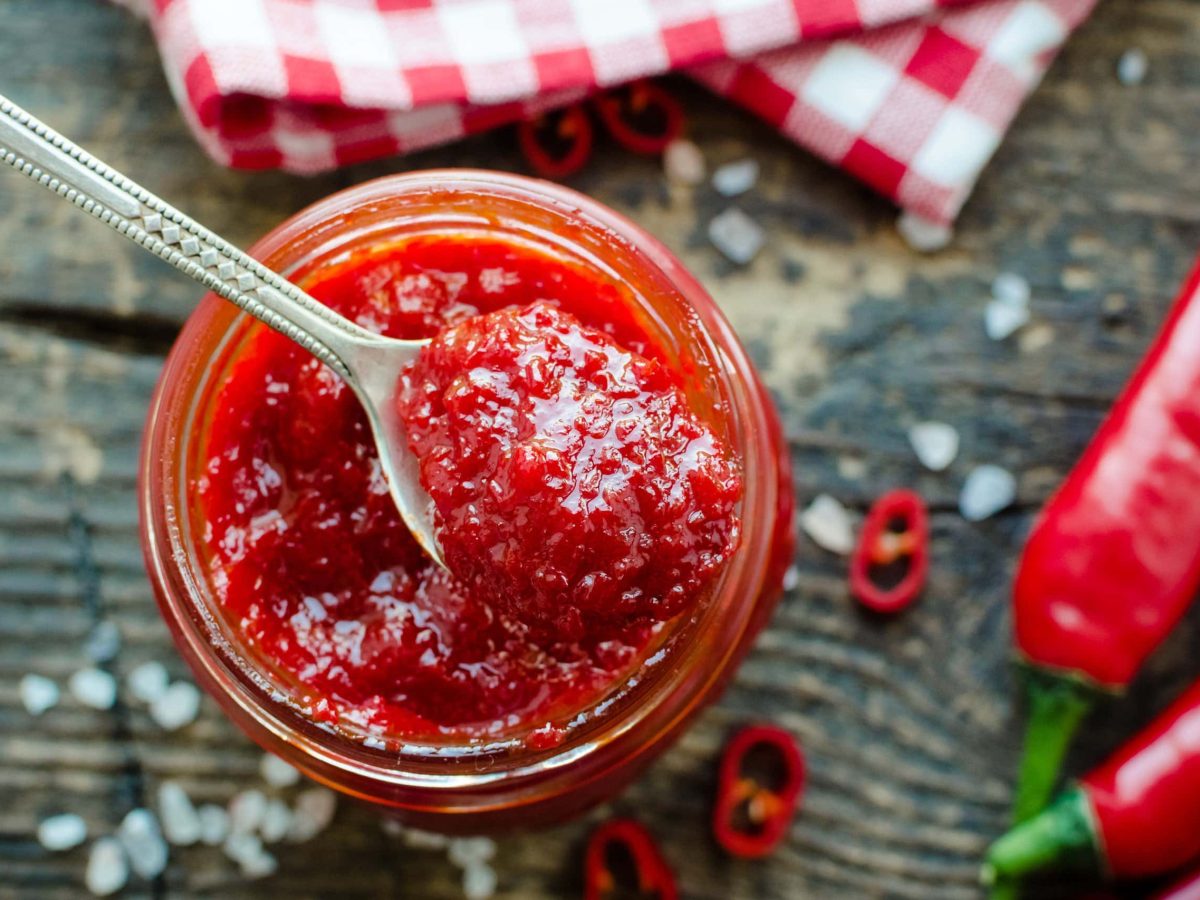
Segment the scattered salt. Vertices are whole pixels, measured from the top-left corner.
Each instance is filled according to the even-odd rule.
[[[800,574],[799,569],[795,566],[790,566],[785,572],[782,583],[783,590],[789,592],[795,589],[800,584]]]
[[[709,239],[718,250],[731,261],[739,265],[746,265],[756,257],[766,242],[765,232],[759,224],[739,209],[731,207],[709,221],[708,232]]]
[[[126,679],[126,685],[133,697],[140,701],[148,704],[153,703],[157,700],[167,691],[169,683],[168,673],[163,664],[157,661],[147,661],[136,666],[129,674]]]
[[[57,704],[60,697],[60,692],[56,683],[50,679],[36,674],[27,674],[20,679],[19,690],[22,703],[27,711],[32,715],[39,716]]]
[[[229,833],[230,823],[227,811],[216,804],[203,804],[198,808],[197,813],[200,824],[200,840],[205,844],[211,846],[222,845]]]
[[[84,649],[88,657],[93,661],[99,663],[109,662],[116,657],[119,651],[121,642],[120,632],[115,623],[108,621],[102,621],[93,628],[85,642]]]
[[[1031,314],[1027,305],[997,300],[993,300],[987,304],[985,311],[985,331],[990,340],[999,341],[1006,339],[1028,323]]]
[[[241,871],[244,876],[251,879],[256,879],[266,877],[278,870],[278,863],[276,859],[271,853],[263,851],[241,862]]]
[[[223,850],[228,857],[238,863],[243,875],[250,878],[259,878],[272,874],[277,868],[277,862],[271,854],[265,851],[262,841],[257,835],[245,833],[235,833],[230,835],[223,845]]]
[[[935,421],[925,421],[912,426],[908,433],[909,440],[919,461],[927,468],[933,471],[942,471],[952,463],[958,453],[959,445],[959,434],[952,425]]]
[[[94,668],[87,668],[75,672],[71,677],[68,684],[71,694],[82,704],[93,709],[104,710],[110,709],[115,703],[117,692],[116,681],[110,673]]]
[[[159,726],[169,731],[173,731],[183,727],[194,721],[198,713],[201,699],[199,691],[191,682],[175,682],[150,704],[150,715]]]
[[[1148,67],[1148,59],[1144,51],[1138,48],[1130,48],[1121,55],[1117,63],[1117,76],[1120,83],[1126,86],[1136,86],[1141,84],[1147,75]]]
[[[228,808],[230,829],[234,835],[251,833],[259,828],[267,809],[268,802],[266,796],[258,789],[248,789],[235,794],[230,800]]]
[[[413,849],[436,850],[445,848],[449,842],[449,838],[440,834],[414,829],[403,829],[402,838],[405,844]]]
[[[663,155],[664,170],[669,180],[675,183],[692,186],[699,184],[704,180],[706,169],[705,159],[701,150],[694,142],[684,139],[675,139],[667,146]]]
[[[1016,305],[1027,305],[1030,301],[1032,292],[1028,281],[1021,275],[1011,272],[1001,272],[994,278],[992,285],[992,295],[995,300]]]
[[[800,515],[800,524],[807,534],[820,546],[829,551],[843,555],[848,554],[853,550],[854,542],[853,528],[849,514],[841,503],[826,493],[817,496]]]
[[[722,165],[715,170],[712,177],[712,184],[716,191],[725,197],[733,197],[744,193],[753,188],[758,179],[760,170],[758,162],[753,159],[744,159]]]
[[[37,839],[44,848],[51,851],[63,851],[77,846],[85,840],[87,835],[87,824],[79,815],[66,813],[45,818],[39,825],[37,831]]]
[[[486,863],[480,862],[468,865],[463,871],[462,885],[466,900],[486,900],[494,896],[497,887],[498,879],[495,870]]]
[[[897,231],[913,250],[924,253],[936,252],[948,246],[953,237],[953,230],[948,226],[906,211],[897,220]]]
[[[298,770],[274,754],[265,753],[260,762],[260,772],[264,780],[273,787],[289,787],[298,783],[301,776]]]
[[[473,837],[469,838],[457,838],[450,840],[448,850],[448,858],[454,865],[464,868],[477,863],[485,863],[494,857],[496,850],[496,844],[491,838],[483,837]]]
[[[143,878],[152,879],[158,876],[166,867],[168,856],[168,847],[162,835],[158,821],[152,812],[143,808],[135,808],[127,814],[117,831],[117,836],[134,871]]]
[[[1010,505],[1016,497],[1016,481],[1013,475],[1003,468],[991,464],[978,466],[968,475],[961,492],[959,502],[960,513],[969,521],[982,521]]]
[[[90,893],[97,896],[105,896],[115,893],[125,886],[129,875],[129,865],[120,842],[114,837],[102,837],[92,845],[85,873],[85,884]]]
[[[293,817],[291,811],[283,801],[273,798],[268,804],[262,816],[259,828],[259,832],[264,842],[269,843],[276,843],[287,837],[290,831]]]
[[[169,842],[176,845],[187,846],[195,843],[201,839],[202,831],[202,823],[197,811],[185,790],[177,782],[165,781],[158,788],[158,808],[164,834]]]
[[[291,829],[288,836],[290,841],[303,842],[314,837],[326,828],[335,816],[337,797],[332,791],[322,788],[311,788],[300,793],[295,802]]]

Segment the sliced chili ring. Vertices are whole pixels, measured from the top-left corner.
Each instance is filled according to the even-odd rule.
[[[624,148],[635,153],[647,155],[659,154],[682,133],[684,122],[683,108],[673,96],[660,86],[644,79],[601,94],[595,100],[596,111],[601,121],[613,138]]]
[[[518,126],[518,143],[522,154],[537,175],[547,178],[565,178],[581,170],[590,158],[594,142],[594,126],[583,105],[575,104],[522,122]]]
[[[929,526],[927,509],[921,497],[911,490],[899,489],[886,493],[877,500],[868,513],[859,539],[850,560],[850,585],[852,593],[865,606],[879,613],[896,613],[911,604],[923,589],[929,566]],[[885,588],[878,583],[876,569],[903,561],[907,563],[904,573],[894,585]]]
[[[619,890],[635,887],[622,884],[611,866],[610,855],[616,847],[623,847],[632,863],[636,889],[640,895],[658,900],[678,900],[678,891],[674,876],[652,836],[638,821],[626,818],[615,818],[604,823],[591,834],[585,851],[584,870],[585,879],[584,900],[602,900],[616,895]]]
[[[804,785],[805,763],[795,739],[785,730],[771,725],[754,725],[743,728],[735,734],[725,749],[719,766],[717,795],[713,815],[714,838],[728,853],[745,858],[759,858],[772,852],[786,837]],[[749,756],[765,752],[779,777],[777,783],[769,786],[762,783],[762,777],[748,771],[746,764]]]

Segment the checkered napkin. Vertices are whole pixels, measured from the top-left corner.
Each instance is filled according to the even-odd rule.
[[[153,0],[148,11],[172,88],[201,144],[215,159],[230,166],[310,172],[430,146],[531,115],[625,81],[679,69],[772,122],[792,139],[836,164],[930,223],[950,224],[1017,110],[1071,30],[1087,15],[1096,0],[192,0]]]

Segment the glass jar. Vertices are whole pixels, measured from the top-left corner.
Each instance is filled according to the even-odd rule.
[[[537,244],[599,269],[628,286],[638,315],[682,374],[692,407],[732,446],[745,467],[741,543],[711,590],[692,612],[671,623],[667,637],[640,666],[638,677],[624,681],[572,717],[560,743],[550,747],[522,740],[429,745],[404,743],[385,751],[302,714],[288,687],[259,663],[223,614],[201,551],[203,518],[189,487],[204,465],[202,439],[207,414],[239,348],[259,324],[214,294],[206,296],[184,327],[165,365],[150,410],[142,451],[139,490],[142,539],[148,570],[164,619],[199,681],[249,737],[325,785],[388,808],[414,827],[453,833],[476,833],[561,820],[611,796],[675,738],[687,722],[718,695],[778,599],[793,545],[790,468],[777,417],[746,353],[711,298],[666,248],[639,227],[593,200],[553,184],[500,173],[446,170],[387,177],[331,196],[281,224],[252,248],[251,254],[295,281],[362,248],[423,231],[480,230]]]

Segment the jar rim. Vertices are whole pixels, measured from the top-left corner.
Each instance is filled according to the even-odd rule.
[[[752,363],[711,297],[664,246],[636,224],[598,202],[560,185],[486,170],[443,169],[388,176],[330,195],[292,216],[253,245],[250,254],[267,262],[302,236],[307,247],[334,242],[350,216],[403,196],[503,195],[542,205],[601,229],[617,246],[616,252],[657,270],[695,313],[739,432],[744,480],[742,541],[718,579],[720,597],[745,597],[741,605],[712,603],[702,613],[706,621],[688,621],[690,632],[699,632],[723,608],[735,633],[710,647],[703,673],[682,696],[669,683],[654,689],[599,737],[540,750],[505,752],[505,762],[486,771],[454,772],[429,771],[428,759],[442,765],[455,754],[397,755],[362,747],[339,732],[269,707],[287,703],[248,659],[222,637],[220,624],[199,594],[201,588],[188,560],[187,527],[165,489],[173,476],[182,481],[188,454],[170,426],[179,416],[181,378],[213,378],[196,370],[210,368],[248,317],[210,294],[187,321],[165,365],[150,408],[140,470],[141,523],[148,568],[163,614],[200,678],[243,726],[247,717],[258,731],[297,749],[324,774],[323,779],[346,790],[338,772],[355,782],[418,789],[476,789],[503,779],[513,783],[566,770],[595,755],[600,748],[627,735],[642,733],[655,717],[654,734],[672,730],[688,716],[732,663],[730,658],[751,623],[752,600],[759,595],[770,556],[770,535],[751,532],[775,508],[779,485],[771,472],[770,426]],[[203,361],[195,355],[209,329],[223,323],[225,332]],[[659,681],[680,670],[678,653],[674,670],[660,665],[651,678]],[[586,710],[598,712],[614,698],[603,693]],[[497,748],[475,743],[472,750],[495,754]]]

